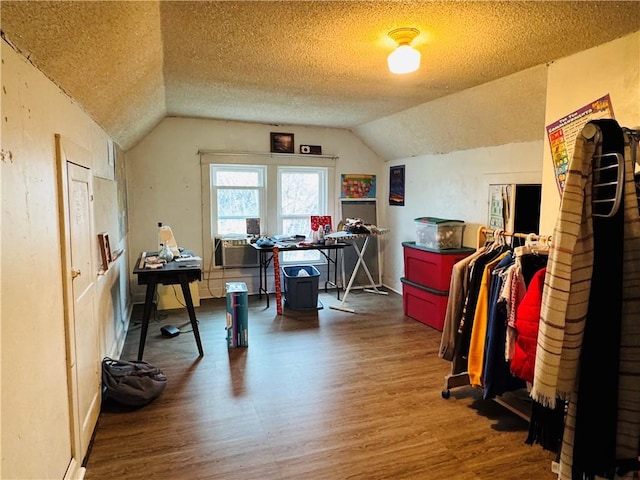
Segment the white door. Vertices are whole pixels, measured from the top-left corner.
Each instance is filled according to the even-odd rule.
[[[75,362],[72,366],[78,387],[77,403],[80,432],[80,447],[84,455],[89,444],[97,419],[100,407],[100,368],[99,327],[95,314],[95,274],[93,268],[93,243],[91,212],[92,195],[90,170],[68,162],[68,181],[69,197],[72,282],[74,307],[73,326],[75,337]]]
[[[68,365],[73,446],[71,469],[77,468],[86,454],[100,410],[101,390],[100,380],[101,366],[99,335],[99,324],[96,317],[96,256],[97,241],[93,233],[92,203],[93,199],[91,170],[78,164],[73,161],[87,161],[85,150],[61,141],[57,135],[62,196],[61,206],[64,223],[62,228],[63,268],[65,291],[68,355]]]

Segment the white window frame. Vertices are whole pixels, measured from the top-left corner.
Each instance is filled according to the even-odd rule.
[[[284,220],[290,218],[305,218],[309,215],[325,215],[328,207],[328,193],[327,188],[328,178],[327,180],[328,173],[327,169],[323,167],[311,167],[289,166],[279,166],[277,170],[278,177],[277,216],[278,231],[283,231]],[[319,174],[320,191],[319,198],[319,212],[315,212],[311,214],[297,215],[285,215],[282,211],[281,193],[282,174],[290,174],[292,173],[304,173],[302,174],[314,173]]]
[[[219,190],[257,190],[259,199],[259,209],[260,225],[266,224],[267,200],[266,201],[267,183],[267,167],[263,165],[241,165],[219,164],[210,164],[210,171],[210,222],[211,226],[210,231],[212,238],[222,235],[218,231],[218,206],[217,202]],[[257,172],[261,180],[261,185],[257,186],[219,186],[215,183],[216,173],[221,171],[234,172],[242,171]],[[246,230],[242,232],[233,232],[239,234],[246,234]]]
[[[239,165],[264,166],[267,172],[265,186],[265,201],[262,205],[266,210],[261,219],[261,231],[266,235],[272,236],[278,233],[279,227],[277,216],[278,189],[277,184],[277,166],[294,166],[327,167],[327,192],[328,206],[326,214],[332,216],[334,223],[338,221],[339,209],[339,203],[337,186],[340,182],[335,172],[338,157],[323,155],[274,154],[207,150],[199,150],[201,170],[202,226],[203,263],[206,267],[205,271],[213,271],[208,266],[213,266],[212,257],[214,253],[214,230],[212,214],[211,193],[211,164],[224,165],[235,167]]]
[[[284,231],[284,220],[294,218],[307,218],[311,215],[326,215],[328,207],[328,169],[324,167],[298,166],[289,166],[281,165],[277,167],[277,219],[278,231]],[[291,174],[294,173],[303,173],[301,174],[315,173],[319,175],[319,191],[318,207],[319,211],[311,213],[297,215],[291,214],[286,216],[282,210],[281,192],[282,180],[282,174]],[[326,263],[325,258],[319,251],[311,251],[304,252],[305,262],[315,264]],[[300,261],[296,256],[289,252],[283,252],[282,259],[282,263],[295,263]],[[303,234],[308,232],[299,232]]]

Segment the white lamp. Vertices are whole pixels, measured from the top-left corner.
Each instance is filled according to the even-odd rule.
[[[388,35],[396,42],[398,46],[388,57],[388,67],[391,72],[397,74],[404,74],[414,72],[419,68],[421,56],[419,52],[409,45],[419,35],[419,31],[414,28],[398,28],[391,31]]]

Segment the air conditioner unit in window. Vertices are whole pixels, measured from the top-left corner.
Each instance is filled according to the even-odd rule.
[[[215,268],[242,268],[255,267],[259,266],[258,251],[249,244],[246,238],[230,237],[218,237],[214,239],[215,245]]]

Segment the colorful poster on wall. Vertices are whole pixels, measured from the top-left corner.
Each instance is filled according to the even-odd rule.
[[[341,198],[353,198],[357,199],[370,198],[376,198],[376,175],[362,174],[341,174]]]
[[[405,202],[405,165],[395,166],[390,167],[389,184],[389,206],[404,206]]]
[[[569,163],[572,157],[576,138],[586,123],[591,120],[605,118],[615,119],[609,93],[547,126],[546,129],[551,150],[555,176],[560,195],[563,193]]]

